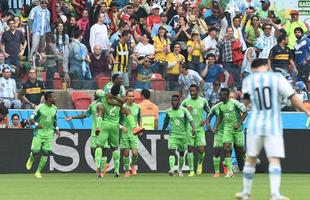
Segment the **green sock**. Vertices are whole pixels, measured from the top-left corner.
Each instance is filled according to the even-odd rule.
[[[125,171],[129,171],[129,157],[125,157],[124,155],[123,159],[124,163]]]
[[[198,156],[198,164],[202,164],[205,156],[205,153],[199,153]]]
[[[136,123],[133,115],[131,114],[127,116],[127,119],[132,129],[135,128],[136,128]]]
[[[114,168],[115,166],[114,171],[115,173],[119,173],[120,161],[120,153],[117,149],[116,151],[113,151],[112,155],[114,162]]]
[[[96,148],[95,153],[95,158],[96,168],[100,168],[102,155],[102,149],[100,148]]]
[[[228,169],[229,173],[232,173],[232,168],[231,157],[226,157],[225,159],[225,163]]]
[[[184,156],[180,156],[179,159],[179,166],[178,170],[181,171],[183,167],[185,159],[184,160]]]
[[[213,161],[214,169],[215,173],[219,173],[220,159],[220,157],[213,157]]]
[[[169,162],[170,170],[173,171],[174,171],[175,161],[175,156],[174,155],[170,155],[169,158]]]
[[[138,156],[134,156],[134,155],[130,158],[132,159],[131,164],[131,166],[137,165]]]
[[[188,154],[187,152],[187,159],[189,167],[190,172],[191,171],[194,171],[194,157],[193,152],[189,152]]]
[[[104,155],[101,159],[100,166],[102,171],[103,170],[104,170],[105,167],[107,162],[107,157],[105,156]]]
[[[101,126],[102,121],[102,117],[97,117],[97,121],[96,124],[97,122],[97,127],[95,128],[100,128]]]
[[[39,163],[38,167],[37,172],[41,172],[44,167],[45,167],[48,157],[46,156],[42,156],[39,162]]]

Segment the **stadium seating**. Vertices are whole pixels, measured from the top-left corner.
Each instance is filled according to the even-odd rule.
[[[95,77],[96,83],[98,88],[103,88],[106,84],[107,83],[111,80],[111,77],[105,74],[101,74]]]
[[[161,74],[155,73],[152,75],[151,82],[151,88],[154,90],[165,91],[166,89],[166,83],[164,79],[163,79]]]
[[[62,77],[61,79],[60,74],[56,72],[54,75],[53,86],[54,89],[63,89],[63,83],[62,85],[63,82]]]
[[[87,93],[83,92],[72,92],[71,97],[72,102],[75,109],[87,109],[89,105],[90,105],[92,100],[91,97],[89,97]]]

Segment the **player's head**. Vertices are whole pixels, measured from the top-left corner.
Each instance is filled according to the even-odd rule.
[[[148,89],[144,89],[141,91],[141,95],[146,99],[150,99],[151,94],[149,90]]]
[[[119,85],[120,87],[123,83],[123,79],[121,75],[119,74],[114,74],[112,77],[112,81],[114,85]]]
[[[222,88],[220,91],[220,97],[221,101],[225,102],[224,103],[228,101],[229,100],[229,96],[230,92],[228,88]]]
[[[126,94],[126,98],[128,103],[133,103],[134,101],[134,94],[133,90],[127,90]]]
[[[269,67],[268,66],[268,60],[266,59],[259,58],[254,60],[253,59],[251,66],[252,71],[267,71]]]
[[[118,85],[113,85],[111,89],[111,93],[113,96],[117,96],[120,92],[120,86]]]
[[[180,98],[179,95],[173,95],[171,98],[171,104],[173,108],[174,109],[178,109],[179,107],[180,102]]]
[[[185,74],[187,73],[189,67],[188,66],[186,63],[180,63],[179,65],[179,69],[180,73]]]
[[[298,27],[294,29],[294,33],[296,38],[299,40],[304,36],[304,32],[302,28],[300,27]]]
[[[56,98],[53,92],[51,91],[47,91],[49,92],[45,92],[44,96],[45,100],[45,102],[51,104],[55,104],[56,100]]]
[[[197,99],[199,91],[199,89],[197,85],[195,84],[191,84],[189,89],[190,95],[192,99]]]

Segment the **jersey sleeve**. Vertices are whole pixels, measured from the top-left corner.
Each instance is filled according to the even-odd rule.
[[[34,120],[35,118],[39,117],[40,113],[40,110],[41,106],[37,106],[32,113],[30,117],[30,119]]]
[[[189,120],[187,121],[191,121],[189,122],[193,121],[193,118],[189,111],[185,108],[184,110],[185,112],[185,117]]]
[[[239,102],[240,101],[235,100],[233,101],[235,106],[243,113],[247,111],[247,110],[244,104]]]
[[[247,79],[248,81],[248,77],[244,79],[242,85],[242,95],[247,94],[249,94],[249,85]]]
[[[283,97],[288,98],[292,97],[295,93],[293,89],[289,83],[285,78],[285,77],[281,75],[277,76],[279,77],[278,79],[279,83],[278,84],[279,88],[278,88],[280,93]]]
[[[204,100],[204,109],[206,113],[209,113],[210,111],[210,109],[208,101],[205,99]]]
[[[85,110],[87,111],[83,113],[87,116],[85,117],[88,117],[92,115],[92,104],[90,104],[87,110]]]

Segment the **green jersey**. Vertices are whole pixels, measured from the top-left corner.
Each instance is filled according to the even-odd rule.
[[[212,106],[211,110],[210,108],[210,113],[208,114],[209,118],[211,115],[214,116],[219,117],[220,112],[219,107],[220,103],[215,104],[217,105]],[[220,131],[223,130],[223,123],[220,123],[218,127],[219,132]]]
[[[125,108],[129,109],[134,118],[136,125],[141,119],[141,109],[139,105],[135,103],[134,103],[131,105],[130,105],[127,103],[126,103],[122,106]],[[123,125],[128,129],[128,133],[132,133],[132,129],[135,127],[131,127],[131,126],[127,118],[126,119],[126,115],[122,115],[122,117],[124,120],[125,121],[121,124]]]
[[[111,92],[111,89],[113,86],[114,85],[113,82],[109,82],[104,86],[103,91],[107,94]],[[126,90],[124,86],[122,84],[120,87],[120,97],[125,97],[126,95]]]
[[[96,101],[92,103],[91,103],[88,108],[88,110],[84,113],[86,117],[92,116],[92,124],[91,135],[94,136],[95,136],[95,132],[97,127],[97,105],[101,103],[97,101]]]
[[[191,106],[193,108],[189,111],[192,116],[195,123],[196,132],[197,131],[204,131],[204,127],[202,126],[200,126],[201,121],[203,121],[203,116],[204,112],[208,113],[210,109],[207,100],[199,96],[198,97],[197,99],[188,98],[183,101],[181,105],[185,108],[186,108],[189,106]]]
[[[219,103],[218,107],[220,112],[219,113],[219,114],[222,118],[222,122],[224,127],[226,127],[233,128],[236,124],[240,122],[241,118],[241,111],[242,113],[246,112],[246,107],[241,103],[236,100],[232,99],[229,99],[227,103],[221,102]]]
[[[35,135],[38,135],[44,137],[48,137],[52,134],[54,134],[55,125],[57,118],[57,107],[54,105],[49,106],[44,103],[43,103],[38,106],[35,109],[32,114],[30,118],[34,120],[38,123],[44,128],[40,129],[37,128],[37,126],[34,130]]]
[[[170,135],[186,135],[186,130],[189,122],[193,121],[193,118],[190,113],[186,108],[180,107],[176,110],[172,108],[171,108],[166,111],[166,115],[164,121],[165,123],[169,123],[170,121]]]

